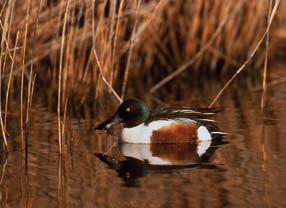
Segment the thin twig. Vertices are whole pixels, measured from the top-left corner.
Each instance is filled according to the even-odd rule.
[[[93,53],[95,57],[97,65],[98,65],[99,72],[102,78],[102,79],[104,82],[108,87],[111,91],[117,100],[121,103],[122,103],[122,99],[120,97],[109,83],[103,74],[101,66],[99,61],[98,58],[95,48],[93,48]]]
[[[253,50],[248,58],[242,65],[235,73],[227,82],[219,92],[210,104],[209,107],[212,107],[225,90],[238,75],[252,59],[255,54],[260,46],[267,35],[269,31],[271,25],[274,17],[277,11],[280,1],[281,0],[276,0],[275,3],[274,7],[273,7],[269,21],[269,22],[265,31],[261,38],[258,42],[256,46]]]
[[[8,50],[9,49],[5,50],[7,51],[1,52],[1,55],[10,54],[10,53],[20,49],[22,49],[22,47],[20,46],[18,47],[11,48]]]

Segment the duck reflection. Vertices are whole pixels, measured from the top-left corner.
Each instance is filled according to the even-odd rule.
[[[138,185],[137,179],[144,176],[150,171],[163,172],[184,169],[205,168],[212,169],[220,167],[208,161],[217,148],[226,143],[220,138],[215,140],[196,143],[187,143],[165,144],[140,144],[120,143],[115,147],[113,156],[109,156],[105,154],[99,153],[94,154],[102,161],[117,172],[119,177],[120,177],[125,181],[125,185],[132,186]]]

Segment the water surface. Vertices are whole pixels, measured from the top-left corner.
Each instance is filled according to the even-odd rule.
[[[217,105],[226,107],[225,111],[216,116],[219,127],[232,134],[225,137],[223,143],[215,144],[206,156],[197,155],[197,146],[174,146],[162,148],[152,147],[141,147],[142,152],[147,152],[152,149],[148,157],[157,157],[162,156],[172,161],[172,164],[158,164],[162,161],[155,160],[157,164],[150,164],[145,158],[137,158],[140,147],[122,147],[117,144],[116,131],[109,133],[95,133],[91,127],[110,113],[111,109],[94,119],[68,119],[64,141],[64,154],[61,158],[58,153],[58,136],[56,114],[49,112],[36,98],[31,114],[31,126],[21,135],[17,127],[18,120],[17,113],[9,115],[9,153],[6,158],[1,151],[1,189],[0,202],[3,207],[155,207],[286,207],[286,95],[286,81],[275,82],[271,81],[267,91],[267,97],[264,111],[260,107],[261,91],[259,90],[260,80],[240,79],[226,92]],[[162,96],[164,101],[174,105],[187,106],[198,104],[205,107],[220,89],[221,85],[216,81],[209,81],[207,85],[194,87],[190,90],[183,86],[185,90],[181,93],[181,88],[172,89],[174,93]],[[286,75],[285,70],[279,68],[270,76],[270,80],[278,80]],[[21,151],[21,138],[27,141],[27,151]],[[150,106],[155,107],[159,104],[155,102],[149,102]]]

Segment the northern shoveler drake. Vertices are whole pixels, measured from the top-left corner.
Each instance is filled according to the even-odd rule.
[[[205,108],[201,109],[168,107],[155,111],[151,113],[148,109],[146,105],[142,100],[134,99],[128,99],[121,104],[114,115],[96,127],[95,130],[107,130],[116,124],[123,123],[124,127],[121,134],[120,139],[121,142],[130,143],[184,143],[196,141],[205,141],[212,140],[215,135],[222,134],[214,124],[215,121],[210,118],[221,109],[215,108]]]

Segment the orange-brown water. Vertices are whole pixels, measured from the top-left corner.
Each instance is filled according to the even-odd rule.
[[[56,115],[47,111],[45,107],[35,101],[31,114],[31,125],[28,130],[24,132],[24,138],[27,142],[27,151],[21,151],[21,135],[18,129],[17,111],[9,116],[9,152],[6,159],[1,151],[0,169],[1,179],[0,204],[4,207],[153,207],[286,207],[286,81],[282,79],[286,74],[283,67],[277,68],[273,67],[268,88],[265,109],[263,113],[260,108],[261,91],[257,90],[261,84],[260,80],[240,79],[229,89],[220,100],[219,106],[225,106],[226,110],[215,117],[219,126],[232,134],[224,138],[227,144],[216,146],[205,161],[205,165],[196,165],[197,159],[196,155],[191,153],[194,148],[175,149],[153,147],[153,153],[171,159],[177,163],[177,168],[163,167],[158,168],[145,165],[133,159],[129,168],[136,168],[135,173],[129,171],[122,174],[118,168],[126,167],[116,162],[127,160],[121,155],[116,143],[116,133],[108,134],[103,132],[97,133],[91,130],[92,126],[113,110],[102,112],[101,118],[90,119],[68,119],[64,141],[64,156],[59,158],[58,149],[58,136]],[[164,95],[164,101],[173,104],[185,106],[195,103],[205,107],[215,95],[221,86],[217,81],[209,81],[202,86],[187,88],[181,93],[175,86],[171,95]],[[105,153],[112,158],[116,158],[114,167],[110,167],[99,159],[94,153]],[[277,84],[273,80],[280,80]],[[155,107],[157,103],[150,103]],[[173,158],[172,153],[178,155]]]

